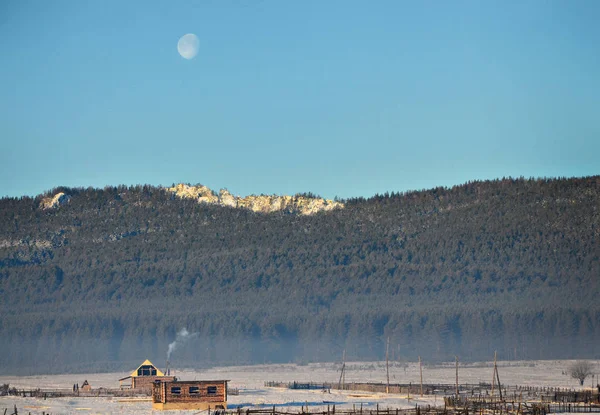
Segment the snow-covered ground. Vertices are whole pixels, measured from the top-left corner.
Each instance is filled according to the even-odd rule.
[[[391,394],[349,391],[291,390],[283,388],[271,388],[263,386],[266,381],[299,382],[338,382],[340,374],[340,364],[324,363],[304,365],[264,365],[225,367],[218,367],[203,371],[187,370],[171,370],[180,380],[211,379],[227,379],[231,388],[240,389],[240,395],[229,395],[228,407],[276,406],[290,412],[300,412],[302,405],[308,405],[311,410],[322,410],[335,404],[337,409],[357,407],[362,405],[364,409],[374,409],[378,405],[382,408],[405,408],[420,405],[443,405],[442,396],[411,396]],[[92,398],[88,397],[43,399],[8,396],[0,398],[0,413],[7,407],[10,415],[15,404],[21,413],[82,414],[153,414],[150,400],[137,400],[129,398]],[[512,361],[498,363],[500,379],[503,385],[549,386],[579,389],[578,382],[565,373],[572,361]],[[85,379],[95,388],[115,388],[119,386],[118,379],[127,376],[134,367],[120,373],[47,375],[22,377],[0,376],[0,384],[7,384],[18,389],[51,388],[71,389],[74,383],[82,384]],[[385,362],[351,362],[346,364],[345,382],[386,382]],[[459,383],[492,382],[493,366],[491,362],[460,364]],[[454,361],[446,364],[423,366],[423,383],[455,383],[455,370]],[[390,364],[390,383],[419,383],[419,367],[417,362],[398,363],[394,362]],[[592,388],[592,378],[587,378],[585,387]],[[183,414],[192,414],[198,411],[177,411]],[[600,370],[600,361],[593,364]]]

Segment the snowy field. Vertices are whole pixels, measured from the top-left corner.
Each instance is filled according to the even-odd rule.
[[[171,374],[182,380],[212,380],[227,379],[231,388],[239,388],[239,395],[229,395],[228,408],[272,406],[294,413],[300,412],[302,405],[308,405],[311,411],[322,410],[335,404],[337,409],[363,406],[364,410],[379,408],[406,408],[421,405],[443,405],[442,396],[417,396],[349,391],[294,390],[264,387],[265,381],[300,382],[338,382],[341,364],[323,363],[304,365],[265,365],[226,367],[218,367],[203,371],[185,370],[172,370]],[[0,413],[8,408],[7,414],[11,414],[16,404],[20,414],[48,414],[149,414],[163,412],[152,411],[150,399],[112,398],[60,398],[48,399],[7,396],[0,398]],[[547,386],[580,389],[577,381],[565,374],[572,361],[512,361],[498,363],[500,379],[503,385]],[[22,377],[0,376],[0,384],[7,384],[18,389],[53,388],[69,389],[77,382],[80,386],[86,379],[93,388],[115,388],[119,386],[118,379],[127,376],[131,369],[121,373],[46,375]],[[351,362],[346,364],[346,382],[386,382],[385,362]],[[492,382],[493,362],[460,364],[459,383]],[[423,366],[423,384],[440,383],[455,384],[455,362],[444,364]],[[419,383],[419,367],[417,362],[398,363],[394,362],[390,364],[390,383]],[[592,380],[590,376],[583,388],[592,388]],[[177,411],[178,414],[192,414],[198,411]],[[600,370],[600,362],[594,361],[594,366]]]

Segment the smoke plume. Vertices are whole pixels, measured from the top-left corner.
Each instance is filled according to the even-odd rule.
[[[198,333],[191,333],[191,335],[185,327],[177,333],[175,341],[169,344],[167,354],[167,360],[169,360],[172,353],[180,346],[184,343],[198,335]]]

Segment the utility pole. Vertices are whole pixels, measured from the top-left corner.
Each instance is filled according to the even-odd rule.
[[[388,356],[389,350],[389,345],[390,339],[388,336],[387,340],[386,349],[386,368],[387,378],[386,393],[390,394],[389,393],[389,354]]]
[[[495,365],[496,378],[497,378],[499,392],[500,400],[503,401],[502,389],[501,384],[499,377],[499,374],[496,362]]]
[[[343,351],[342,365],[340,377],[338,387],[339,389],[343,389],[345,382],[345,348]]]
[[[422,365],[421,358],[419,355],[419,359],[420,377],[420,395],[422,398],[423,394],[423,384],[422,369]]]
[[[496,372],[496,353],[495,351],[494,358],[494,366],[492,380],[492,384],[491,395],[492,401],[493,399],[495,386]]]
[[[459,384],[458,369],[459,361],[458,356],[455,356],[456,362],[456,395],[457,399],[459,395]]]
[[[495,351],[494,358],[494,366],[492,384],[492,399],[494,394],[494,390],[496,379],[498,383],[499,394],[501,402],[503,399],[500,380],[498,371],[497,366],[497,351]]]

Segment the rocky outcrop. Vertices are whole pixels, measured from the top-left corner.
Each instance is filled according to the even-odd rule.
[[[62,192],[60,192],[53,196],[54,197],[49,197],[43,198],[40,204],[40,208],[44,210],[57,208],[69,202],[72,197]]]
[[[268,213],[282,211],[293,214],[308,215],[323,211],[329,211],[338,208],[344,208],[343,203],[320,198],[303,196],[285,196],[271,195],[267,196],[263,195],[259,196],[253,195],[242,197],[232,195],[227,189],[221,189],[218,194],[207,187],[202,185],[192,186],[184,184],[179,184],[166,190],[175,194],[177,197],[194,199],[201,203],[205,203],[236,208],[244,208],[255,212]]]
[[[221,189],[219,193],[219,203],[225,206],[234,207],[238,207],[238,199],[225,189]]]

